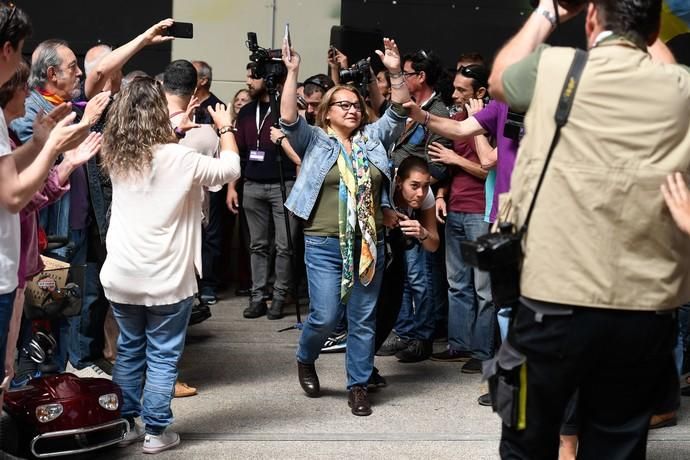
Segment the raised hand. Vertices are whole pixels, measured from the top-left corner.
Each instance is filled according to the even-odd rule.
[[[232,109],[228,107],[221,103],[216,103],[215,109],[209,105],[208,110],[212,118],[217,129],[220,129],[228,126],[232,126]]]
[[[91,132],[83,142],[76,148],[65,153],[65,160],[72,164],[75,168],[85,163],[95,155],[97,154],[100,149],[102,141],[102,135],[99,133]]]
[[[565,22],[571,19],[576,16],[586,8],[589,2],[574,2],[574,6],[565,7],[560,4],[560,2],[555,2],[552,0],[540,0],[539,6],[551,12],[555,16],[556,11],[555,6],[559,7],[558,8],[558,15],[560,22]]]
[[[111,91],[106,91],[98,94],[89,100],[84,112],[81,122],[88,125],[90,127],[97,123],[110,100]]]
[[[178,125],[178,128],[186,132],[194,128],[198,128],[200,125],[192,121],[194,117],[194,111],[200,106],[199,101],[196,96],[192,96],[185,111],[182,116]]]
[[[144,38],[147,45],[153,44],[157,44],[166,42],[174,40],[173,36],[164,35],[169,27],[173,25],[174,21],[172,18],[168,18],[161,21],[154,25],[148,29],[143,33]]]
[[[287,68],[288,72],[297,72],[301,61],[301,58],[297,52],[293,48],[289,48],[289,52],[290,56],[288,58],[288,44],[287,39],[283,39],[282,52],[282,59],[285,64]]]
[[[399,73],[401,68],[400,55],[397,45],[394,40],[387,38],[383,38],[384,51],[376,50],[376,54],[380,57],[382,62],[389,72],[395,73]]]
[[[335,67],[341,69],[348,68],[348,59],[346,55],[341,52],[341,51],[334,47],[330,47],[328,53],[328,61],[329,67]]]
[[[89,133],[89,125],[82,123],[72,124],[76,115],[74,112],[60,120],[50,134],[45,144],[50,144],[54,148],[56,153],[64,152],[72,149],[78,146],[86,138]]]

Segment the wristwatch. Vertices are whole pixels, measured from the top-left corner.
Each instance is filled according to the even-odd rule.
[[[186,135],[186,132],[179,127],[175,127],[174,130],[174,132],[178,139],[184,139]]]
[[[534,11],[534,13],[541,15],[547,19],[555,29],[556,25],[557,27],[558,22],[555,16],[552,12],[545,8],[541,6],[538,6]]]

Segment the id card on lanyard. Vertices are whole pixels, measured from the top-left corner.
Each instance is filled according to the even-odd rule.
[[[256,110],[256,120],[257,134],[256,149],[249,152],[249,161],[254,161],[263,162],[265,158],[265,151],[260,149],[260,138],[261,132],[266,120],[271,112],[271,108],[269,107],[266,113],[260,122],[260,105],[261,104],[257,103]]]

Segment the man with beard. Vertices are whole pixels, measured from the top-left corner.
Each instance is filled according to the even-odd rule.
[[[268,319],[279,319],[283,317],[283,309],[291,284],[291,254],[289,250],[280,184],[279,168],[277,161],[278,150],[270,138],[270,129],[277,115],[271,112],[269,95],[263,79],[254,78],[252,63],[247,68],[247,85],[252,101],[240,110],[236,124],[236,138],[242,162],[242,179],[243,195],[242,204],[249,228],[252,287],[249,305],[243,312],[244,318],[257,318],[267,314]],[[285,150],[290,161],[282,161],[287,195],[291,191],[296,175],[296,166],[300,164],[300,158],[289,149]],[[270,310],[265,303],[269,297],[268,284],[270,253],[270,226],[274,227],[276,252],[275,259],[275,282],[273,288],[273,297]],[[227,203],[231,212],[237,213],[239,205],[238,188],[236,182],[228,185]],[[295,217],[290,217],[293,242],[298,224]]]

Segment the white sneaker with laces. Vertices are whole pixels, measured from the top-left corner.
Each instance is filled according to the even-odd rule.
[[[135,422],[134,427],[130,429],[124,439],[118,443],[118,447],[126,447],[136,442],[143,440],[145,435],[145,429],[142,425]]]
[[[174,447],[180,443],[180,439],[179,434],[171,430],[166,430],[159,435],[146,434],[144,439],[143,452],[149,454],[155,454]]]
[[[112,380],[112,376],[108,374],[95,364],[92,364],[81,369],[77,369],[72,366],[69,362],[66,367],[65,372],[71,373],[81,378],[101,378],[109,380]]]

